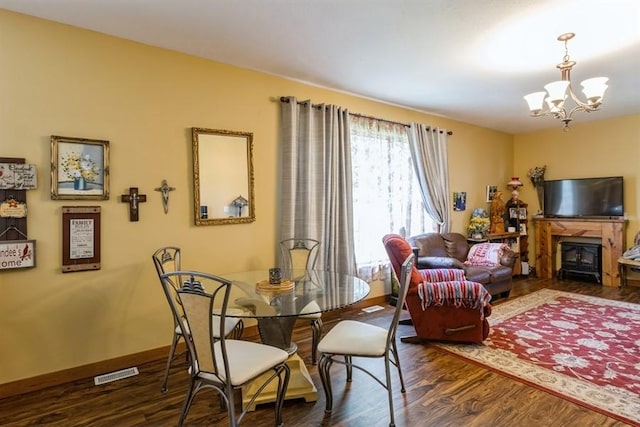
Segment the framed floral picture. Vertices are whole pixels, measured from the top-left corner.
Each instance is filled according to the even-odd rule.
[[[109,142],[104,140],[95,140],[51,135],[51,199],[58,200],[109,200]]]

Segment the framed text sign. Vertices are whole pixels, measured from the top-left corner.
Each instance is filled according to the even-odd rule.
[[[100,270],[100,207],[94,206],[77,206],[75,207],[63,207],[63,228],[62,273],[89,270]]]
[[[35,267],[35,240],[13,240],[9,241],[4,241],[0,242],[0,270]]]

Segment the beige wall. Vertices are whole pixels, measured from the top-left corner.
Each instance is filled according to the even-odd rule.
[[[635,235],[640,229],[640,115],[629,116],[587,123],[580,123],[580,112],[575,119],[569,132],[563,132],[559,122],[556,129],[519,135],[515,135],[514,152],[514,173],[520,176],[525,184],[521,191],[521,198],[529,203],[530,211],[535,212],[539,207],[536,194],[527,176],[527,171],[533,167],[547,165],[545,179],[577,178],[607,176],[624,176],[624,194],[625,214],[627,218],[627,247],[631,244]],[[533,254],[534,242],[533,237],[530,241],[530,254]]]
[[[167,244],[183,247],[185,267],[223,274],[234,271],[271,267],[276,257],[278,202],[279,97],[285,95],[344,106],[355,112],[404,122],[415,121],[448,128],[455,133],[450,140],[451,191],[468,191],[468,206],[484,205],[484,185],[505,183],[512,172],[513,136],[221,64],[0,10],[0,157],[21,157],[38,166],[39,188],[28,192],[28,236],[37,241],[37,268],[0,272],[0,384],[168,345],[172,321],[151,262],[152,251]],[[190,130],[192,126],[254,132],[256,220],[253,224],[199,227],[193,226]],[[110,140],[111,196],[106,202],[58,201],[50,200],[50,135]],[[99,205],[102,209],[102,239],[101,270],[61,274],[61,207],[72,205]],[[148,198],[140,207],[140,222],[129,222],[127,205],[118,201],[134,185]],[[163,212],[160,193],[153,190],[164,178],[177,189],[170,193],[169,214]],[[462,232],[471,212],[454,212],[454,229]],[[389,291],[376,286],[372,297]]]

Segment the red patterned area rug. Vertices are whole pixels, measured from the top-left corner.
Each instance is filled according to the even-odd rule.
[[[436,347],[535,387],[629,424],[640,425],[640,305],[545,289],[494,306],[490,317],[491,333],[482,345],[437,343]]]

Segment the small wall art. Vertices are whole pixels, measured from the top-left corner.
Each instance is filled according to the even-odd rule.
[[[453,192],[454,211],[462,211],[466,210],[466,192]]]
[[[498,189],[497,185],[487,185],[486,188],[486,202],[491,202]]]
[[[51,199],[66,200],[109,200],[109,141],[99,140],[58,136],[53,135],[51,139]]]

